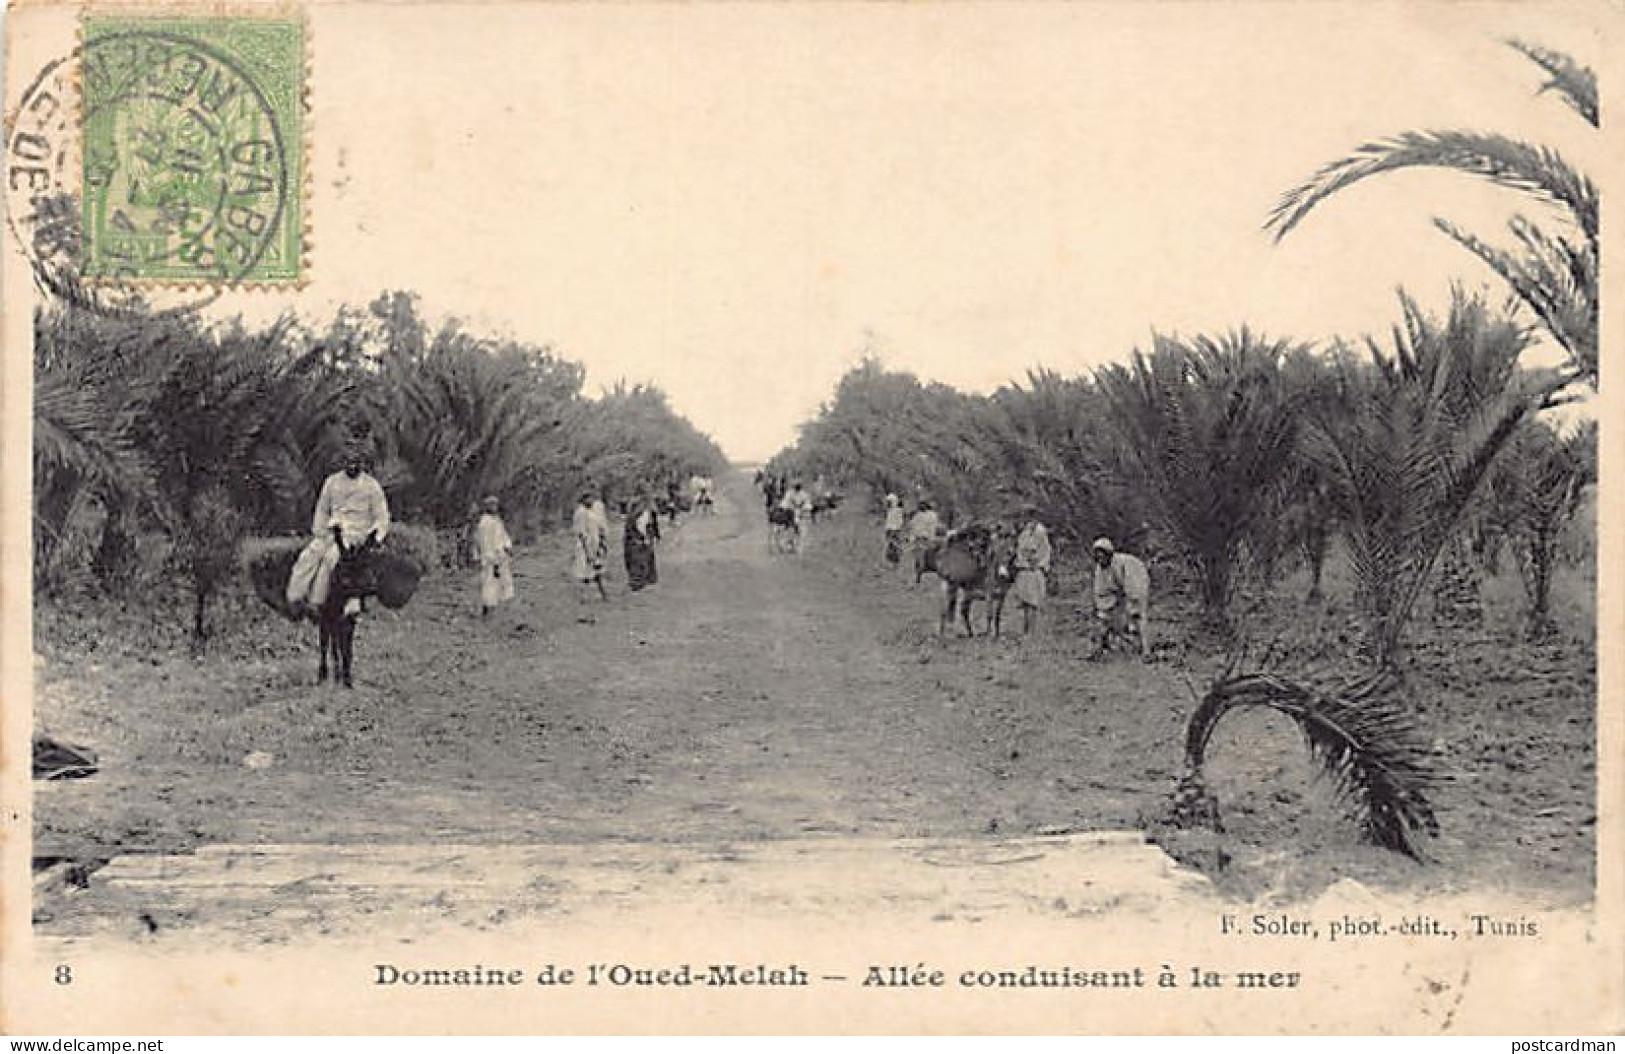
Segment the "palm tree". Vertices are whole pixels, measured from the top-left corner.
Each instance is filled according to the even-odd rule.
[[[210,333],[193,321],[174,316],[108,317],[85,307],[70,304],[39,313],[36,320],[35,445],[36,573],[49,571],[57,538],[74,507],[93,500],[104,511],[97,564],[117,563],[110,555],[133,530],[157,527],[174,541],[176,561],[192,588],[194,641],[204,640],[208,603],[235,570],[236,545],[249,529],[273,530],[302,524],[314,492],[306,466],[311,452],[338,420],[334,407],[343,390],[317,372],[318,354],[298,351],[287,319],[255,334],[233,325]]]
[[[487,494],[509,498],[511,487],[530,465],[558,446],[558,417],[538,407],[528,377],[511,363],[496,359],[476,343],[447,337],[436,341],[436,348],[398,379],[402,412],[394,422],[394,447],[402,461],[401,506],[406,515],[416,515],[439,527],[455,526],[466,520],[469,508]]]
[[[1550,612],[1550,590],[1562,535],[1582,506],[1586,487],[1596,480],[1597,422],[1586,422],[1565,436],[1538,419],[1518,431],[1490,484],[1493,531],[1511,544],[1529,602],[1527,631],[1531,639],[1546,639],[1557,630]]]
[[[1256,525],[1249,541],[1249,556],[1264,587],[1272,585],[1279,566],[1299,559],[1311,578],[1306,601],[1314,605],[1324,599],[1324,570],[1334,539],[1341,528],[1338,511],[1322,469],[1305,448],[1303,430],[1299,429],[1299,441],[1293,445],[1276,485],[1266,495],[1270,510]],[[1283,398],[1298,408],[1300,415],[1313,411],[1323,414],[1336,414],[1340,408],[1334,377],[1324,356],[1302,347],[1286,357],[1282,363]]]
[[[197,646],[207,637],[206,613],[210,601],[235,572],[239,544],[249,531],[304,527],[314,489],[307,466],[311,443],[331,446],[343,423],[344,389],[320,376],[321,351],[303,348],[285,318],[262,331],[250,332],[236,325],[219,332],[201,332],[191,323],[174,320],[163,323],[164,349],[129,393],[139,413],[133,436],[152,464],[154,482],[193,593],[193,639]]]
[[[74,372],[55,371],[38,374],[34,387],[33,431],[35,568],[35,588],[50,591],[58,547],[78,506],[89,500],[99,504],[106,514],[102,537],[117,531],[122,517],[149,506],[153,497],[147,462],[130,441],[128,415],[108,393]]]
[[[1596,386],[1598,374],[1599,196],[1594,184],[1553,149],[1492,133],[1465,131],[1419,131],[1361,145],[1348,156],[1324,166],[1308,180],[1284,194],[1265,224],[1278,242],[1322,203],[1342,190],[1371,177],[1407,168],[1439,168],[1465,173],[1517,191],[1546,206],[1555,206],[1567,220],[1559,230],[1544,226],[1519,214],[1508,223],[1515,247],[1498,247],[1442,218],[1434,218],[1435,226],[1494,270],[1532,312],[1568,356],[1572,377]],[[1599,125],[1598,89],[1594,73],[1563,54],[1513,39],[1508,44],[1540,67],[1550,77],[1541,91],[1555,91],[1564,102],[1595,128]]]
[[[1171,537],[1178,541],[1201,584],[1204,613],[1213,629],[1229,630],[1228,608],[1238,559],[1271,508],[1270,495],[1287,464],[1295,441],[1298,415],[1284,396],[1281,374],[1282,362],[1301,348],[1284,341],[1269,341],[1244,329],[1217,339],[1200,337],[1190,344],[1159,336],[1151,353],[1136,352],[1131,364],[1105,367],[1096,380],[1121,434],[1129,468]]]
[[[1406,623],[1442,551],[1460,528],[1500,452],[1559,382],[1520,371],[1516,361],[1531,340],[1527,328],[1493,314],[1479,297],[1469,297],[1457,289],[1447,319],[1440,323],[1405,297],[1403,324],[1394,328],[1391,353],[1368,340],[1369,359],[1363,361],[1344,348],[1331,361],[1341,392],[1339,399],[1311,410],[1305,441],[1336,501],[1356,582],[1357,601],[1366,619],[1368,655],[1380,669],[1396,670]]]
[[[986,401],[940,384],[924,384],[911,374],[886,370],[877,358],[868,357],[839,380],[832,400],[821,409],[817,418],[803,426],[793,454],[774,461],[781,469],[793,466],[797,472],[822,472],[840,481],[862,485],[876,494],[895,489],[929,496],[947,511],[984,512],[995,495],[989,483],[996,471],[984,433]]]
[[[1086,377],[1067,378],[1047,370],[1030,371],[1025,385],[1012,385],[996,391],[987,404],[985,430],[999,474],[998,489],[1006,496],[1028,500],[1038,506],[1040,518],[1061,538],[1077,541],[1104,535],[1139,552],[1149,511],[1140,495],[1124,483],[1119,438],[1108,417],[1105,399]]]
[[[665,393],[655,385],[626,383],[623,379],[594,400],[583,403],[566,424],[568,453],[576,470],[576,482],[587,482],[606,491],[605,498],[610,504],[633,497],[641,489],[662,489],[674,475],[680,477],[699,470],[714,472],[727,461],[717,444],[673,410]]]

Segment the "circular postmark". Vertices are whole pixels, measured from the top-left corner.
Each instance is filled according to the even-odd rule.
[[[161,31],[131,30],[101,35],[42,67],[7,117],[6,222],[43,289],[65,300],[111,314],[191,312],[220,297],[226,289],[263,279],[267,258],[277,255],[292,185],[286,134],[276,108],[242,63],[208,43]]]
[[[76,91],[73,74],[80,53],[76,51],[45,64],[20,97],[6,121],[6,221],[12,235],[31,266],[35,279],[45,290],[62,298],[109,310],[125,306],[106,297],[92,297],[79,278],[81,238],[79,194],[80,162]]]

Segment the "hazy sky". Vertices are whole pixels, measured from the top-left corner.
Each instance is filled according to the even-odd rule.
[[[1165,4],[488,7],[318,8],[313,16],[312,223],[316,280],[298,302],[312,314],[392,288],[420,291],[427,312],[542,343],[586,364],[592,390],[623,377],[654,380],[735,458],[764,458],[786,443],[868,345],[890,365],[972,390],[989,390],[1039,364],[1073,373],[1125,355],[1155,328],[1187,333],[1242,325],[1311,340],[1387,327],[1400,283],[1439,303],[1449,277],[1488,282],[1489,276],[1427,224],[1435,212],[1493,233],[1517,198],[1457,177],[1406,173],[1346,193],[1276,248],[1259,228],[1280,192],[1366,138],[1423,126],[1492,128],[1557,144],[1581,164],[1597,156],[1596,133],[1552,96],[1536,97],[1540,72],[1498,41],[1515,33],[1597,62],[1605,45],[1585,22],[1606,5]]]

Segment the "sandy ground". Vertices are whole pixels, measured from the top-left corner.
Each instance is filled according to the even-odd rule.
[[[608,603],[582,603],[566,578],[567,551],[550,545],[523,552],[517,563],[518,601],[482,623],[471,578],[433,577],[404,612],[371,611],[358,632],[355,690],[314,685],[314,635],[254,611],[202,661],[143,646],[137,621],[125,632],[56,610],[37,616],[36,721],[45,729],[96,748],[104,766],[95,779],[36,785],[36,856],[95,861],[122,854],[263,843],[484,845],[749,842],[837,837],[983,839],[1143,828],[1182,856],[1213,866],[1212,843],[1157,829],[1180,769],[1183,725],[1217,659],[1184,650],[1177,604],[1160,610],[1161,661],[1085,663],[1077,588],[1063,577],[1048,627],[1033,639],[936,639],[937,592],[879,561],[878,529],[853,508],[820,525],[801,557],[770,554],[755,495],[734,480],[714,516],[688,519],[662,545],[659,584],[633,595],[616,574]],[[1565,906],[1591,897],[1594,843],[1594,649],[1573,636],[1535,650],[1496,625],[1470,637],[1419,630],[1414,697],[1450,782],[1436,800],[1444,832],[1427,867],[1362,844],[1312,778],[1297,734],[1281,719],[1239,715],[1221,729],[1209,767],[1229,826],[1217,888],[1230,895],[1311,895],[1343,877],[1400,891],[1494,888]],[[40,895],[35,917],[45,932],[70,933],[97,893],[90,887]]]

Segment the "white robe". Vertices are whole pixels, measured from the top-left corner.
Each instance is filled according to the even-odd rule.
[[[514,599],[515,593],[511,564],[512,541],[500,517],[490,513],[484,513],[478,522],[475,534],[475,548],[480,567],[480,593],[482,606],[490,608]]]

